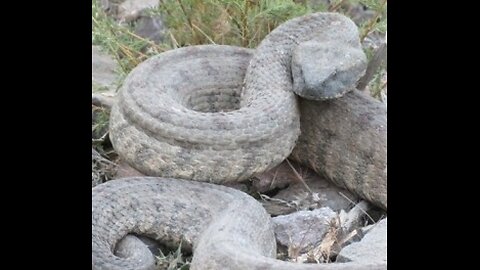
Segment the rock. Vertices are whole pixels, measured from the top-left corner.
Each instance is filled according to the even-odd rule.
[[[370,263],[383,262],[387,263],[387,218],[385,218],[372,227],[360,242],[356,242],[349,245],[343,248],[338,255],[336,262],[350,262],[348,261],[358,262],[359,264],[367,262]]]
[[[122,22],[130,22],[136,20],[140,16],[142,11],[148,8],[152,8],[157,6],[160,2],[157,0],[127,0],[121,4],[118,8],[118,19]]]
[[[246,193],[250,193],[250,189],[248,185],[244,183],[240,183],[233,182],[229,183],[226,183],[222,185],[239,190]]]
[[[361,201],[352,208],[348,213],[343,210],[340,211],[339,215],[340,221],[343,231],[348,233],[358,228],[362,227],[361,224],[363,218],[367,213],[368,210],[372,207],[369,203],[365,201]]]
[[[153,265],[155,259],[152,251],[156,250],[156,254],[158,254],[158,248],[157,250],[158,245],[152,240],[148,238],[144,237],[140,238],[134,235],[129,234],[119,241],[115,248],[114,254],[119,257],[126,258],[130,258],[135,259],[141,261],[149,261]]]
[[[100,8],[105,12],[105,14],[111,17],[116,18],[118,13],[118,8],[121,3],[125,1],[126,0],[97,0]]]
[[[336,213],[327,207],[323,207],[312,211],[300,211],[287,215],[279,216],[272,218],[274,225],[277,242],[286,247],[294,247],[301,252],[305,252],[317,245],[321,242],[323,237],[328,230],[330,221],[331,220],[336,217]]]
[[[367,8],[362,5],[355,5],[351,7],[350,14],[351,14],[350,18],[359,26],[366,23],[368,20],[372,19],[376,15],[376,11]]]
[[[115,82],[117,78],[117,74],[115,72],[118,66],[116,61],[109,55],[101,51],[99,46],[92,46],[92,91],[107,91],[113,93],[115,92],[116,88]]]
[[[158,44],[162,43],[164,39],[165,35],[167,29],[163,20],[160,16],[152,16],[154,17],[146,16],[140,16],[136,22],[134,31],[137,35],[150,40]]]
[[[111,9],[111,5],[109,0],[97,0],[98,2],[98,3],[102,9],[102,10],[106,12],[110,10]]]

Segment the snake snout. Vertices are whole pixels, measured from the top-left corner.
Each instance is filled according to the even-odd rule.
[[[361,48],[350,46],[347,44],[333,41],[331,42],[307,41],[299,44],[293,51],[292,62],[293,89],[296,94],[304,98],[314,100],[326,100],[340,97],[349,91],[355,88],[357,82],[365,72],[367,64],[367,60],[365,55]]]

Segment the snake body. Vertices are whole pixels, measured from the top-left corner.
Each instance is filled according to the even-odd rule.
[[[347,189],[364,199],[382,208],[387,211],[387,114],[386,107],[380,102],[369,96],[357,91],[351,91],[340,98],[333,100],[321,102],[315,102],[310,100],[300,99],[301,121],[301,134],[293,151],[290,158],[311,168],[340,187]]]
[[[251,50],[228,46],[194,46],[168,51],[150,59],[135,68],[126,79],[118,96],[118,101],[112,108],[110,123],[110,138],[115,149],[128,163],[146,175],[178,178],[216,183],[241,181],[275,166],[288,157],[294,147],[300,132],[300,117],[298,105],[295,95],[292,91],[294,82],[298,85],[306,85],[301,79],[302,65],[294,65],[298,79],[292,78],[292,53],[299,44],[316,42],[329,45],[312,57],[321,58],[329,49],[338,55],[335,49],[339,46],[360,50],[357,26],[349,19],[336,13],[317,13],[293,19],[279,26],[266,37],[251,56]],[[349,60],[353,64],[345,71],[340,70],[322,81],[323,86],[334,85],[344,81],[342,74],[354,73],[353,78],[359,78],[365,64],[363,52],[359,57]],[[351,85],[342,85],[332,97],[338,96],[351,89]]]
[[[270,217],[261,204],[248,195],[240,191],[219,185],[175,179],[145,177],[114,180],[97,186],[92,190],[92,269],[124,270],[128,269],[145,270],[156,269],[152,259],[147,259],[139,252],[135,256],[124,258],[117,256],[113,253],[116,243],[128,233],[147,235],[167,245],[174,246],[182,242],[182,247],[192,250],[194,255],[190,269],[219,269],[242,270],[246,269],[307,270],[368,270],[386,269],[386,265],[381,263],[364,264],[350,263],[318,264],[298,264],[275,260],[276,252],[276,242]],[[151,254],[147,248],[146,253]]]
[[[139,252],[115,251],[117,243],[128,234],[134,233],[149,236],[165,244],[175,246],[182,242],[182,246],[193,251],[192,269],[299,269],[385,269],[385,262],[366,265],[351,263],[320,265],[296,264],[275,260],[276,244],[270,217],[259,203],[249,196],[237,190],[214,184],[245,180],[254,174],[272,168],[289,156],[300,134],[300,107],[292,88],[300,95],[317,99],[329,99],[344,95],[361,75],[365,59],[354,51],[360,48],[356,25],[346,17],[331,13],[317,13],[291,20],[281,25],[266,37],[255,51],[231,46],[212,45],[194,46],[168,51],[146,61],[135,68],[126,79],[111,112],[110,137],[115,150],[131,165],[144,174],[163,178],[146,177],[115,180],[99,185],[92,189],[92,269],[154,269],[151,253],[145,248]],[[303,54],[294,51],[299,47],[304,46],[319,57],[330,52],[337,56],[339,51],[335,45],[352,50],[349,66],[341,60],[333,72],[328,71],[322,81],[310,80],[305,76],[311,68],[302,63]],[[303,160],[315,151],[321,151],[317,155],[326,156],[322,149],[313,148],[295,152],[297,159]],[[314,131],[306,131],[302,136],[314,141],[321,140]],[[346,175],[346,182],[361,180]],[[308,164],[318,171],[326,169]],[[320,50],[315,49],[314,43],[322,45]],[[313,92],[319,87],[324,90],[317,93]]]

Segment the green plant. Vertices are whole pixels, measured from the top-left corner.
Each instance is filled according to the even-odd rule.
[[[181,242],[179,246],[175,251],[171,251],[166,255],[165,256],[161,249],[159,249],[160,255],[156,256],[157,264],[157,268],[160,270],[188,270],[190,266],[190,259],[192,258],[185,258],[181,251]]]
[[[197,0],[166,0],[153,12],[164,14],[166,18],[167,24],[171,32],[174,47],[209,43],[214,44],[226,44],[254,48],[270,31],[283,22],[291,18],[299,16],[316,11],[304,4],[289,0]]]
[[[375,15],[370,19],[360,26],[360,39],[363,41],[367,35],[372,32],[377,31],[381,33],[385,33],[387,29],[387,0],[360,0],[360,3],[367,7],[375,12]]]
[[[386,31],[386,0],[332,0],[329,5],[311,5],[310,0],[162,0],[158,7],[150,9],[146,13],[155,14],[161,14],[165,20],[169,30],[167,41],[163,44],[158,44],[137,35],[133,31],[133,23],[121,25],[105,14],[98,4],[96,0],[92,0],[92,44],[99,45],[116,59],[120,66],[119,74],[123,77],[127,74],[137,65],[148,58],[163,51],[184,46],[202,44],[224,44],[255,48],[266,35],[280,24],[291,18],[319,11],[339,12],[351,16],[352,6],[362,4],[375,12],[373,17],[360,25],[360,34],[362,41],[368,34],[376,31],[382,33]]]

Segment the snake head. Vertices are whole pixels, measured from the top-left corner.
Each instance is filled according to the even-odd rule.
[[[292,62],[293,91],[298,95],[304,98],[312,100],[325,100],[337,98],[342,96],[349,91],[354,89],[358,80],[365,72],[367,64],[367,60],[363,51],[360,47],[333,41],[329,42],[323,42],[311,40],[299,44],[293,51]]]

